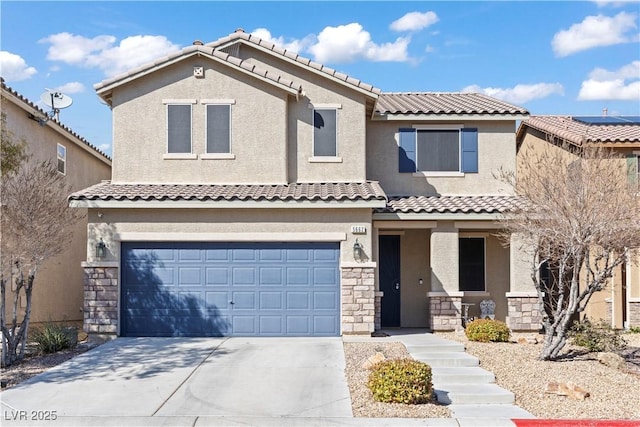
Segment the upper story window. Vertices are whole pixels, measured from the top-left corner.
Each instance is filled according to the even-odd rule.
[[[57,144],[57,171],[63,175],[66,175],[66,147],[60,144]]]
[[[314,108],[313,113],[313,125],[314,129],[313,140],[313,157],[337,157],[337,108]]]
[[[192,149],[192,131],[191,126],[192,106],[189,104],[171,104],[167,106],[167,114],[168,144],[167,153],[191,153]]]
[[[399,129],[399,172],[411,173],[416,172],[439,174],[478,173],[478,154],[477,129],[473,128],[452,127],[442,128],[428,128],[405,128]]]
[[[231,153],[231,104],[206,104],[206,153],[224,154]]]

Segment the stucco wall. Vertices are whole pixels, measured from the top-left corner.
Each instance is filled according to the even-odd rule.
[[[82,218],[73,228],[73,239],[61,254],[47,261],[38,272],[34,286],[32,305],[32,322],[60,321],[76,321],[82,319],[83,289],[83,271],[80,265],[85,259],[87,231],[86,218]],[[42,127],[37,122],[28,118],[26,114],[34,111],[30,108],[25,109],[3,98],[1,111],[7,115],[7,129],[13,132],[16,141],[25,140],[32,162],[50,161],[57,164],[57,143],[65,145],[67,158],[65,180],[71,187],[72,191],[76,191],[110,178],[111,173],[108,160],[97,158],[79,146],[76,138],[69,135],[64,131],[58,132],[59,127],[51,122]],[[8,288],[7,302],[9,306],[13,298],[13,292]],[[3,257],[10,254],[2,253]],[[61,115],[64,119],[64,111]]]
[[[354,263],[353,246],[356,239],[363,245],[367,256],[371,259],[371,209],[316,209],[162,209],[111,209],[91,210],[89,217],[89,237],[87,245],[87,261],[94,261],[94,249],[96,241],[103,238],[108,247],[108,256],[102,261],[118,261],[120,254],[118,236],[124,240],[149,240],[180,241],[186,240],[207,241],[236,241],[240,239],[247,241],[314,241],[339,234],[346,240],[330,237],[330,241],[341,241],[341,261]],[[367,226],[367,235],[351,235],[351,225]],[[133,238],[131,233],[147,233]],[[98,218],[98,212],[102,213],[102,218]]]
[[[398,173],[398,129],[410,127],[419,123],[408,121],[368,121],[367,126],[367,174],[370,179],[378,180],[387,193],[404,195],[461,194],[467,195],[480,194],[511,194],[512,190],[508,185],[495,179],[493,173],[501,167],[511,170],[515,169],[515,146],[514,121],[482,122],[455,122],[470,128],[478,128],[478,173],[468,173],[458,177],[415,176],[411,173]],[[448,122],[425,122],[419,124],[430,125],[446,125]]]

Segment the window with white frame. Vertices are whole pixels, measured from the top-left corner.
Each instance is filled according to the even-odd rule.
[[[206,104],[206,153],[217,154],[224,154],[231,153],[231,104]]]
[[[171,154],[178,153],[192,153],[192,104],[167,104],[167,152]]]
[[[313,157],[337,157],[337,109],[333,108],[313,108],[313,125],[314,129],[313,140]]]
[[[485,291],[485,237],[459,237],[459,291]]]
[[[477,129],[460,127],[452,128],[405,128],[399,129],[399,172],[452,173],[478,173],[478,152]]]
[[[66,147],[60,144],[57,144],[57,171],[63,175],[66,175]]]

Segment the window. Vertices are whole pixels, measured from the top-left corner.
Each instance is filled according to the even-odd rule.
[[[627,157],[627,171],[628,181],[630,185],[636,185],[640,183],[640,154],[628,154]]]
[[[478,166],[477,129],[471,128],[447,129],[424,129],[408,128],[399,130],[399,172],[406,173],[418,172],[435,173],[478,173]]]
[[[485,291],[485,239],[482,237],[466,237],[464,238],[459,238],[459,291]]]
[[[66,175],[66,147],[60,144],[57,144],[57,171],[63,175]]]
[[[208,104],[206,107],[206,153],[231,153],[231,105],[224,105]]]
[[[168,153],[191,153],[191,111],[192,107],[188,104],[171,104],[167,106]]]
[[[314,128],[313,143],[313,157],[337,157],[337,109],[313,109],[313,124]]]

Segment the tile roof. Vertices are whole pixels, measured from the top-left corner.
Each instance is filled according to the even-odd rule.
[[[48,120],[53,122],[70,135],[80,141],[100,156],[101,156],[109,162],[111,161],[111,158],[98,148],[64,124],[54,117]],[[2,90],[3,90],[15,97],[39,114],[45,116],[47,113],[34,103],[7,85],[6,84],[4,78],[0,78],[0,83]]]
[[[375,211],[379,213],[503,213],[518,207],[522,206],[520,200],[517,196],[507,195],[481,195],[447,196],[436,195],[432,196],[389,196],[387,207]]]
[[[530,116],[527,120],[522,122],[518,130],[517,135],[519,141],[522,137],[527,126],[566,140],[577,145],[581,145],[584,143],[606,143],[629,142],[640,143],[640,125],[634,124],[619,124],[613,125],[589,124],[577,121],[570,116]]]
[[[265,184],[231,185],[187,184],[115,184],[110,181],[106,181],[69,195],[69,201],[109,200],[124,201],[161,201],[165,200],[182,201],[316,201],[335,201],[386,200],[386,195],[378,183],[374,181],[355,183],[302,183],[269,185]]]
[[[528,110],[479,93],[450,93],[428,92],[421,92],[417,93],[381,93],[375,107],[375,112],[379,114],[441,114],[445,115],[458,114],[503,114],[528,115]]]
[[[315,62],[296,53],[279,47],[273,43],[269,42],[249,33],[245,33],[243,29],[239,29],[227,36],[205,45],[217,49],[222,49],[235,42],[241,40],[248,42],[255,45],[296,62],[300,64],[328,75],[353,86],[376,95],[380,94],[381,90],[373,86],[319,63]]]

